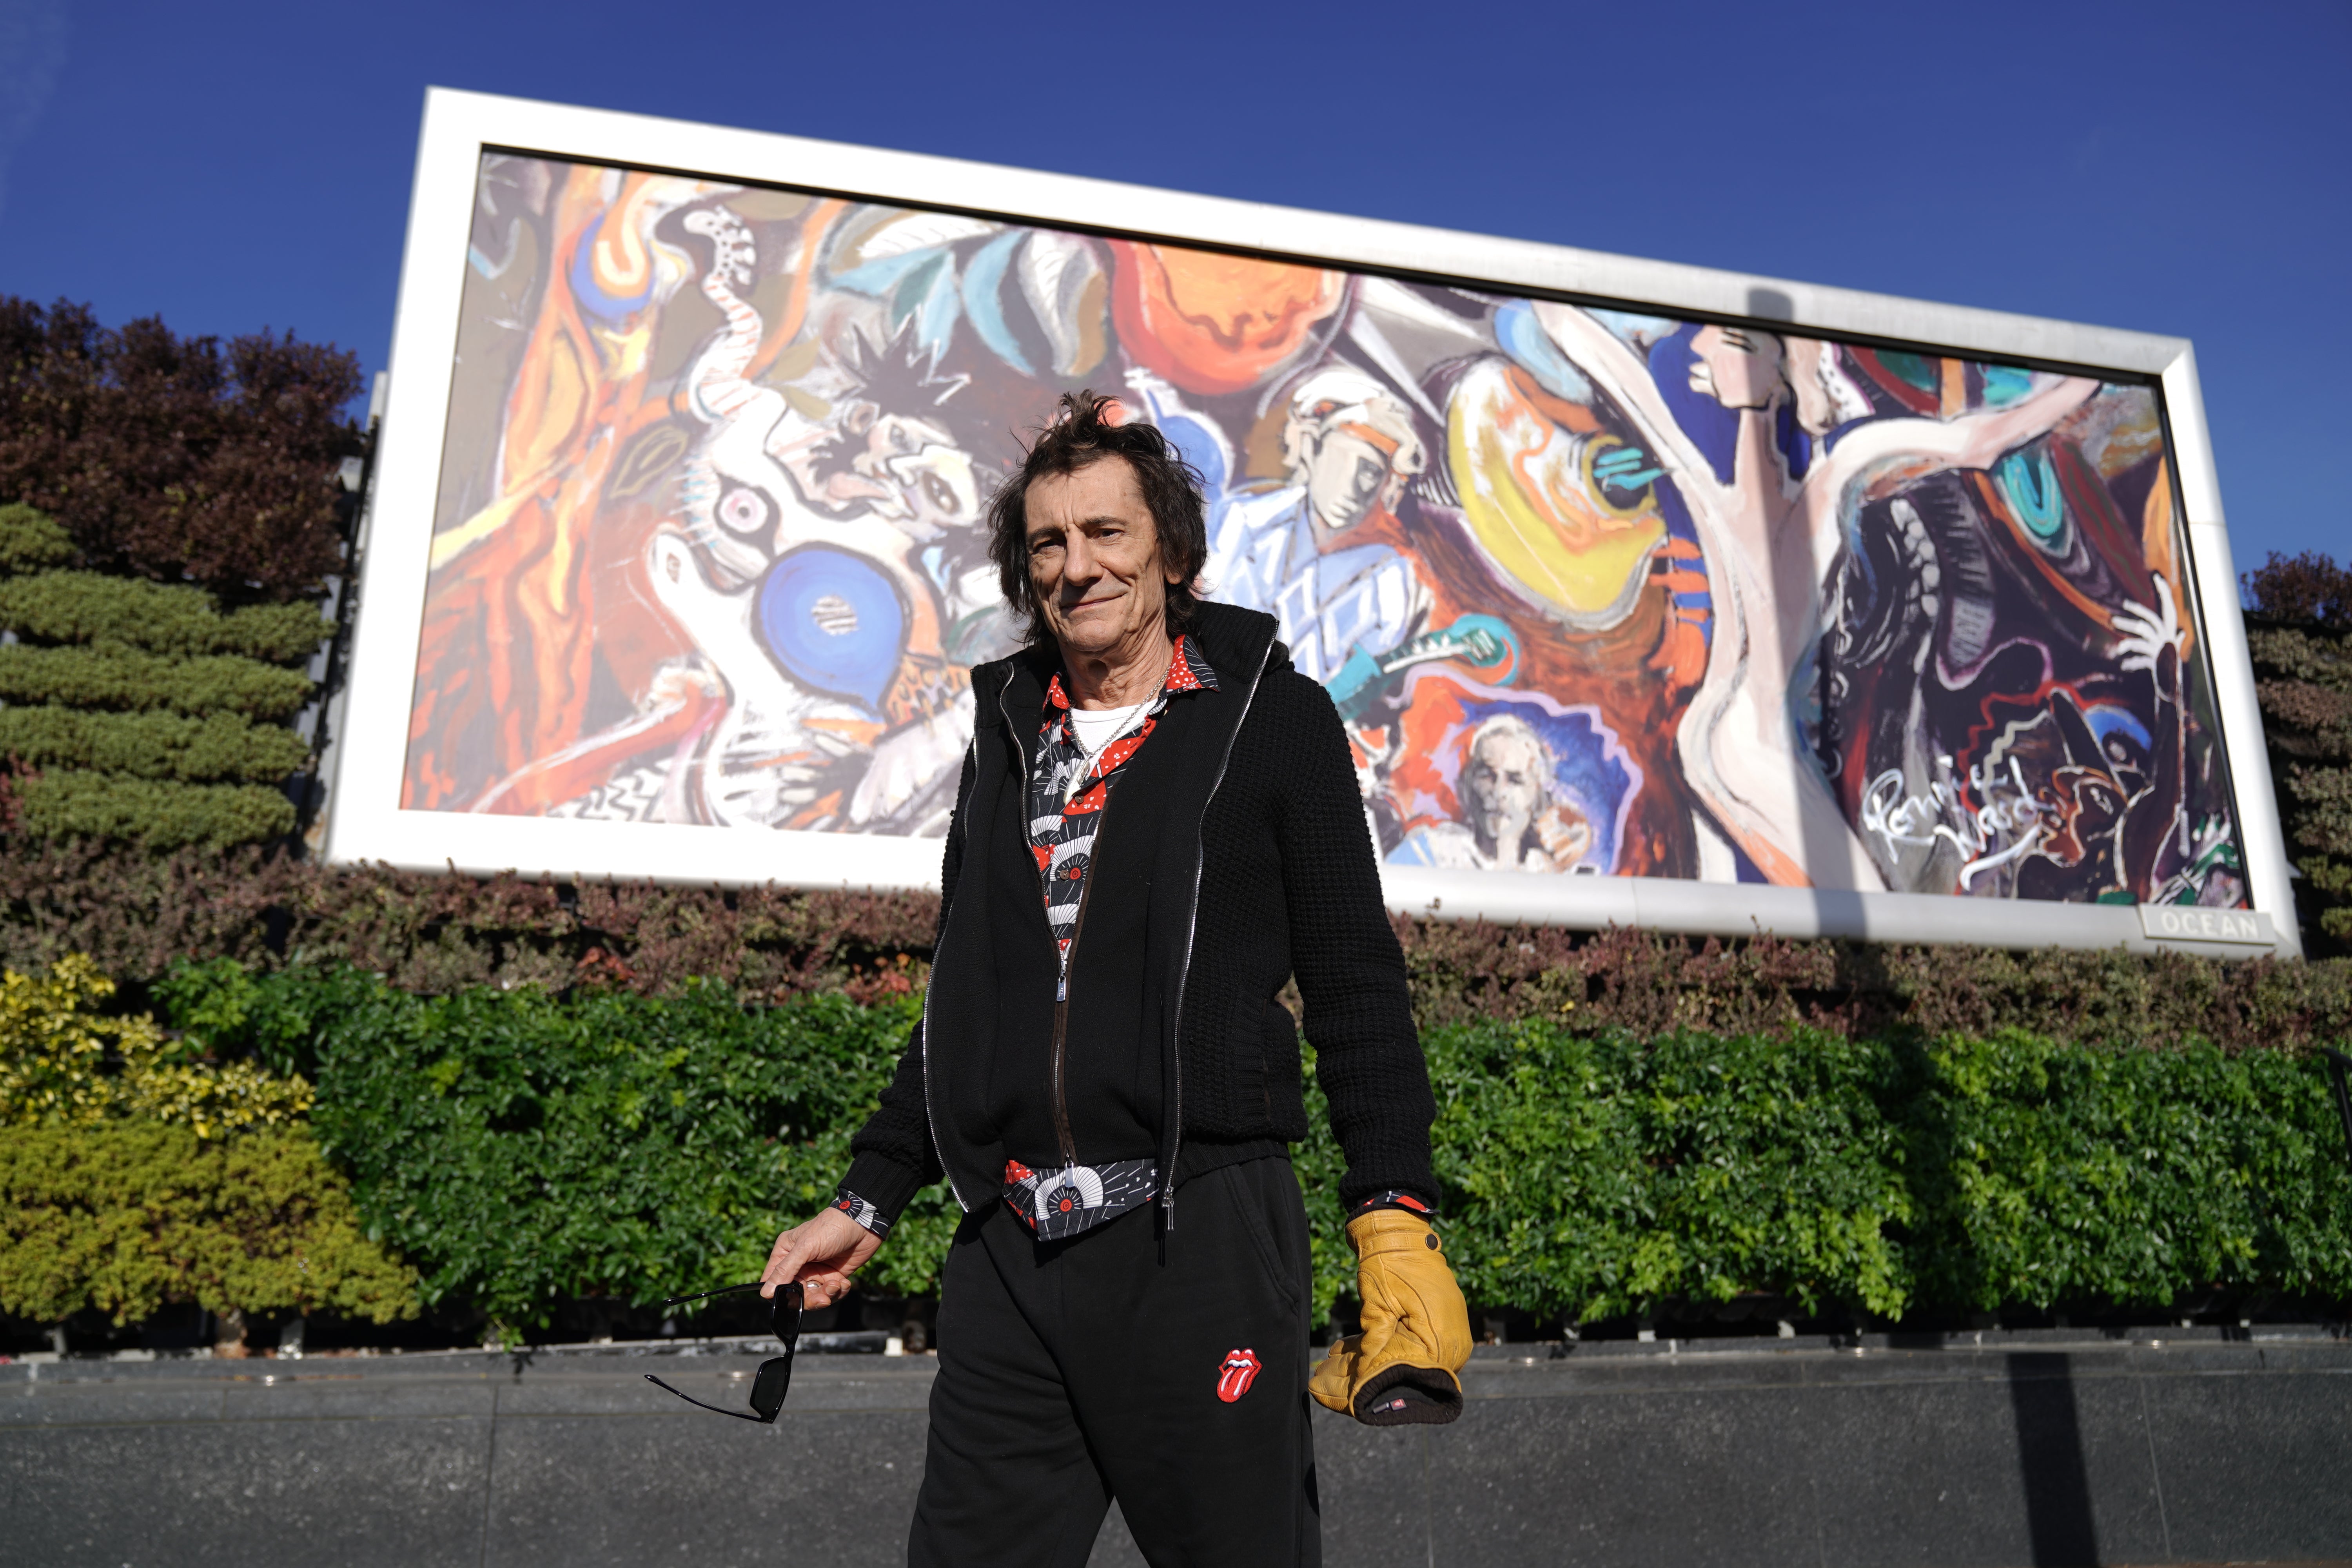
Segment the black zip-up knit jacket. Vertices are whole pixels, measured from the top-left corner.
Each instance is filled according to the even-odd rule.
[[[1124,1037],[1159,1068],[1157,1092],[1136,1096],[1157,1123],[1162,1203],[1171,1222],[1177,1182],[1227,1160],[1276,1152],[1307,1134],[1295,1026],[1276,995],[1295,972],[1335,1131],[1349,1163],[1339,1195],[1349,1205],[1391,1189],[1436,1204],[1427,1135],[1435,1110],[1343,728],[1325,690],[1292,668],[1270,616],[1203,602],[1188,626],[1221,686],[1172,701],[1107,810],[1090,880],[1088,925],[1073,947],[1068,1035],[1074,1041]],[[944,855],[941,920],[924,1016],[877,1111],[855,1139],[845,1186],[893,1221],[919,1187],[945,1173],[966,1211],[996,1200],[1008,1153],[987,1113],[1009,1065],[1045,1061],[1033,995],[1042,976],[1048,1032],[1055,951],[1024,829],[1026,765],[1054,662],[1035,649],[973,669],[976,722]],[[1129,918],[1100,921],[1102,900],[1118,900]],[[1087,1161],[1150,1152],[1083,1149]]]

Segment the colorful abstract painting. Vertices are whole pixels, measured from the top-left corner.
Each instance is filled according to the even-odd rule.
[[[967,668],[1013,646],[982,533],[986,500],[1059,392],[1092,386],[1160,426],[1202,473],[1210,504],[1209,595],[1276,615],[1295,664],[1328,687],[1354,740],[1368,827],[1388,864],[1526,874],[1670,878],[1994,898],[2242,906],[2244,881],[2154,389],[2098,379],[661,174],[494,154],[480,168],[401,799],[406,809],[844,834],[941,835],[972,720]]]

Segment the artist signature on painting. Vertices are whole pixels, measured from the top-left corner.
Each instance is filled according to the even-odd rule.
[[[1888,769],[1874,778],[1862,801],[1862,826],[1894,856],[1905,848],[1930,848],[1939,840],[1950,843],[1966,859],[1958,880],[1964,890],[1976,876],[2029,855],[2044,836],[2043,809],[2026,784],[2016,760],[2011,759],[2005,773],[1983,763],[1958,776],[1950,755],[1937,758],[1937,774],[1925,794],[1910,792],[1902,769]],[[1985,803],[1970,807],[1971,796]]]

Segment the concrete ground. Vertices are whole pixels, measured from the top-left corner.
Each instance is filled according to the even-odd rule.
[[[1484,1347],[1466,1373],[1467,1410],[1452,1427],[1374,1431],[1317,1413],[1326,1560],[1336,1564],[1969,1565],[2352,1561],[2352,1342],[2313,1331],[2238,1339],[2206,1331],[2143,1331],[2128,1341],[2055,1331],[1864,1340]],[[803,1354],[783,1419],[768,1428],[691,1410],[642,1381],[648,1369],[717,1404],[741,1405],[758,1344],[718,1342],[656,1356],[612,1346],[516,1357],[483,1352],[289,1361],[70,1361],[0,1367],[0,1561],[31,1565],[552,1564],[898,1563],[921,1463],[930,1358]],[[1094,1557],[1104,1565],[1141,1562],[1114,1510]]]

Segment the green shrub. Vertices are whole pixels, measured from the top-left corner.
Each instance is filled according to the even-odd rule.
[[[2352,1294],[2352,1184],[2346,1181],[2344,1142],[2317,1059],[2252,1051],[2231,1058],[2202,1043],[2158,1051],[2084,1051],[2012,1029],[1986,1037],[1945,1039],[1920,1054],[1914,1089],[1889,1110],[1903,1121],[1910,1180],[1920,1199],[1920,1285],[1930,1300],[1985,1310],[2013,1303],[2039,1307],[2084,1299],[2149,1306],[2213,1286],[2342,1299]]]
[[[0,647],[0,700],[125,710],[168,710],[191,714],[227,711],[258,719],[283,720],[299,710],[310,694],[312,683],[300,673],[233,656],[210,656],[177,660],[111,644],[93,647],[39,647],[22,645]]]
[[[1445,1026],[1423,1036],[1440,1109],[1432,1138],[1456,1266],[1473,1300],[1578,1320],[1768,1295],[1894,1318],[1912,1310],[2164,1301],[2208,1289],[2352,1297],[2352,1197],[2316,1058],[2210,1047],[2120,1051],[2009,1033],[1936,1043],[1809,1029],[1737,1036],[1676,1029],[1656,1038],[1528,1021]],[[773,1229],[825,1202],[903,1042],[914,1008],[904,999],[862,1007],[835,994],[747,1009],[720,984],[692,984],[667,997],[474,988],[427,999],[338,964],[263,973],[219,962],[180,969],[160,987],[175,1022],[216,1049],[316,1078],[316,1123],[371,1225],[424,1269],[427,1300],[467,1300],[505,1322],[541,1321],[560,1296],[605,1294],[640,1302],[753,1276]],[[1354,1289],[1336,1189],[1340,1163],[1310,1079],[1311,1139],[1295,1152],[1312,1219],[1318,1313]],[[886,1293],[931,1293],[955,1215],[944,1187],[930,1188],[909,1212],[867,1276]]]
[[[1576,1320],[1646,1310],[1665,1300],[1715,1304],[1759,1290],[1792,1298],[1811,1310],[1832,1303],[1891,1318],[1913,1303],[1910,1271],[1899,1237],[1915,1207],[1904,1177],[1899,1133],[1884,1110],[1895,1083],[1895,1056],[1885,1044],[1801,1028],[1787,1036],[1722,1037],[1680,1030],[1646,1043],[1618,1030],[1595,1038],[1547,1024],[1449,1026],[1423,1037],[1440,1108],[1432,1140],[1457,1269],[1473,1300]],[[1318,1305],[1354,1289],[1336,1198],[1327,1198],[1318,1226]],[[1339,1155],[1318,1126],[1316,1156],[1328,1165],[1316,1186],[1336,1184]]]
[[[53,518],[20,502],[0,505],[0,573],[20,573],[67,564],[76,557],[76,548],[69,533]]]
[[[163,851],[197,844],[215,848],[282,837],[294,828],[295,808],[280,791],[252,784],[191,784],[75,771],[56,771],[21,779],[15,785],[25,829],[37,837],[122,841]]]
[[[86,839],[155,854],[197,846],[208,850],[282,838],[296,826],[296,809],[278,790],[259,786],[299,772],[310,756],[308,742],[278,724],[307,702],[312,688],[305,675],[279,665],[309,658],[331,628],[308,604],[256,605],[223,616],[207,591],[77,570],[0,578],[0,627],[33,641],[0,647],[0,757],[32,773],[11,780],[7,818],[34,840]],[[0,567],[22,568],[74,553],[59,525],[22,506],[0,511]]]
[[[310,1072],[323,1088],[312,1119],[322,1142],[348,1172],[370,1231],[420,1264],[427,1303],[456,1296],[507,1324],[542,1322],[559,1296],[610,1295],[638,1302],[756,1278],[775,1231],[828,1202],[848,1159],[848,1139],[878,1100],[916,1014],[909,1002],[864,1008],[835,994],[747,1010],[721,985],[694,985],[664,1001],[617,994],[583,994],[565,1003],[533,990],[469,990],[434,999],[404,994],[375,977],[341,967],[257,978],[231,963],[183,969],[162,988],[180,1023],[220,1049],[249,1048],[278,1070]],[[867,1278],[887,1293],[929,1290],[956,1213],[942,1186],[918,1198]]]
[[[346,1182],[325,1160],[308,1131],[295,1126],[208,1142],[186,1126],[129,1124],[12,1130],[0,1138],[0,1311],[50,1323],[93,1308],[123,1323],[145,1318],[168,1303],[194,1302],[217,1313],[330,1310],[382,1322],[416,1314],[415,1276],[362,1232]]]
[[[223,616],[210,593],[193,585],[159,584],[84,571],[52,571],[0,581],[0,626],[32,641],[47,643],[111,642],[164,656],[235,655],[279,665],[307,660],[333,628],[312,606],[302,603],[246,606]]]
[[[229,780],[272,784],[299,770],[310,757],[307,742],[284,726],[254,723],[236,714],[215,713],[201,719],[166,712],[116,713],[41,706],[0,708],[0,753],[34,768],[68,768],[187,783]]]
[[[345,1178],[328,1164],[300,1117],[312,1100],[308,1083],[250,1061],[209,1061],[198,1044],[168,1036],[146,1017],[106,1015],[115,986],[81,956],[67,956],[44,975],[6,973],[0,983],[0,1310],[52,1323],[93,1307],[126,1323],[170,1303],[193,1301],[216,1312],[329,1310],[384,1321],[415,1312],[415,1276],[362,1233]]]

